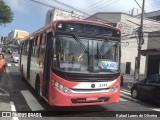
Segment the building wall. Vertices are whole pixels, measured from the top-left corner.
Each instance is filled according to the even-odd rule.
[[[20,39],[25,37],[29,35],[29,33],[27,32],[23,32],[19,31],[18,33],[17,31],[16,39]]]
[[[149,35],[148,40],[149,38],[148,45],[148,49],[160,49],[160,32],[158,31],[159,32],[155,32],[149,33]]]
[[[13,41],[17,39],[23,38],[28,35],[30,34],[26,31],[20,30],[14,29],[16,30],[12,30],[8,35],[7,38],[6,43]]]
[[[144,14],[144,17],[156,20],[160,21],[160,10],[156,11],[155,11],[147,13]]]
[[[96,20],[101,22],[108,23],[117,24],[117,22],[121,20],[121,14],[119,13],[107,13],[106,15],[106,12],[102,13],[104,12],[100,13],[102,12],[98,13],[94,15],[93,15],[86,19]]]
[[[87,19],[92,19],[103,22],[97,18],[101,18],[105,21],[111,21],[110,22],[115,24],[116,22],[118,29],[119,27],[118,25],[121,24],[121,31],[122,35],[121,40],[121,49],[122,53],[121,58],[121,69],[122,73],[125,73],[126,69],[126,62],[131,62],[131,69],[130,74],[133,75],[134,75],[135,67],[135,58],[137,57],[138,43],[137,44],[138,37],[137,32],[136,32],[139,28],[141,20],[139,17],[133,17],[129,15],[121,13],[98,13],[94,15],[93,15]],[[147,49],[149,48],[148,44],[150,44],[150,48],[152,43],[148,43],[149,38],[148,40],[148,32],[157,31],[158,28],[160,31],[160,28],[156,26],[160,26],[160,22],[154,21],[155,20],[150,20],[145,18],[144,21],[144,43],[142,46],[142,51],[143,49]],[[145,56],[141,56],[140,69],[140,74],[146,76],[146,61],[147,61]],[[156,44],[153,44],[152,47]],[[149,42],[153,42],[151,41],[149,41]],[[104,22],[106,23],[108,22]]]

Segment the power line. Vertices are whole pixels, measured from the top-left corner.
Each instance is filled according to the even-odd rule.
[[[88,9],[102,2],[103,1],[105,0],[101,0],[91,5],[90,6],[83,9],[81,10],[83,11]]]
[[[34,0],[29,0],[31,1],[39,4],[44,5],[48,7],[55,8],[52,6],[47,4]],[[86,14],[81,16],[85,17],[83,18],[88,18],[85,16],[86,15],[91,16],[91,14],[86,13],[73,7],[70,7],[73,9],[84,14]],[[111,23],[111,21],[108,21],[101,18],[97,17],[94,16],[94,18],[102,21],[106,23]],[[65,3],[61,4],[62,3],[56,0],[53,1],[55,1],[62,5],[67,5],[65,6],[69,7],[69,5],[63,4]]]
[[[44,3],[42,3],[35,0],[29,0],[40,4],[39,4],[47,6],[47,7],[55,8],[52,6]],[[108,21],[98,17],[92,16],[92,18],[95,18],[95,19],[102,20],[103,22],[112,23],[111,21]],[[66,4],[63,3],[63,4],[61,4],[61,2],[58,1],[58,3],[62,5],[65,6]],[[84,12],[83,13],[90,15],[90,14]],[[57,2],[57,0],[51,0],[51,1],[56,1]],[[109,17],[115,19],[115,17]],[[151,21],[155,23],[153,20],[150,20]],[[77,9],[72,7],[72,8],[77,10]],[[70,7],[68,4],[67,7]],[[153,26],[150,26],[153,27]],[[81,11],[79,10],[81,12]],[[85,16],[84,17],[85,17]],[[149,20],[149,19],[148,19]]]
[[[113,0],[109,0],[103,3],[98,5],[98,4],[94,6],[87,10],[85,11],[89,11],[100,6],[105,4]]]
[[[57,0],[50,0],[51,1],[57,2],[58,4],[65,6],[65,7],[67,6],[68,8],[74,9],[74,10],[81,12],[81,13],[85,14],[83,17],[86,17],[85,15],[91,16],[90,14],[87,13],[77,9],[71,6],[70,6]],[[111,21],[108,21],[98,17],[94,17],[95,18],[99,20],[102,20],[103,22],[106,22],[106,23],[111,23]],[[41,4],[44,4],[35,0],[30,0]],[[53,8],[53,6],[46,4],[45,5]],[[109,17],[115,19],[115,17]],[[153,21],[153,20],[147,19],[151,21]],[[117,0],[118,2],[119,0]],[[116,2],[116,1],[115,1]],[[113,4],[113,3],[112,3]],[[92,16],[93,17],[93,16]]]
[[[138,6],[142,9],[142,8],[136,0],[134,0]]]
[[[48,7],[55,8],[53,6],[46,4],[35,0],[31,0],[29,1],[35,2],[39,4],[44,5]],[[25,0],[25,1],[26,1],[27,0]]]
[[[159,4],[160,2],[159,0],[159,2],[155,2],[152,4],[145,5],[145,7],[154,6],[152,5]]]
[[[112,3],[106,4],[107,2],[110,2],[111,0],[107,1],[106,3],[102,4],[102,6],[100,5],[100,6],[97,6],[98,8],[94,9],[94,10],[98,10],[104,8],[105,7],[111,5],[121,0],[117,0],[112,2]],[[88,11],[91,11],[91,10],[88,10]],[[106,5],[105,5],[106,4]]]

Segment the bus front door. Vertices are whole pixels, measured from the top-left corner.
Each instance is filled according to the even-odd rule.
[[[44,61],[43,76],[42,92],[42,95],[46,98],[48,98],[49,82],[50,76],[50,72],[51,60],[51,56],[50,58],[52,50],[53,39],[51,38],[53,38],[53,34],[51,33],[47,33],[46,48]]]

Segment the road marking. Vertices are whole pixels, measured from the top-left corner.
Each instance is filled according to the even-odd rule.
[[[7,66],[11,66],[10,62],[9,64],[8,62]]]
[[[160,108],[151,108],[152,110],[160,112]]]
[[[18,64],[15,64],[15,66],[18,66]]]
[[[11,110],[12,112],[16,112],[16,109],[14,104],[11,100],[10,102]],[[13,120],[19,120],[18,117],[13,117]]]
[[[120,98],[120,101],[128,101],[126,99]]]
[[[120,90],[122,91],[119,91],[128,95],[132,95],[128,92]]]
[[[138,100],[134,99],[123,94],[120,94],[120,96],[122,96],[128,99],[132,100],[136,102],[140,100]]]
[[[130,93],[130,90],[122,89],[120,90]]]
[[[36,99],[30,92],[31,91],[26,90],[25,91],[21,91],[21,92],[25,99],[27,103],[31,109],[32,111],[43,110],[45,109],[39,104],[39,103]]]

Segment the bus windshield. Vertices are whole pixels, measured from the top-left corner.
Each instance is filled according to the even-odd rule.
[[[118,42],[116,42],[111,40],[92,38],[82,37],[67,35],[57,35],[56,40],[56,47],[55,51],[56,55],[54,55],[54,63],[53,67],[57,69],[70,72],[70,71],[87,72],[98,72],[115,71],[119,70],[119,47]]]

